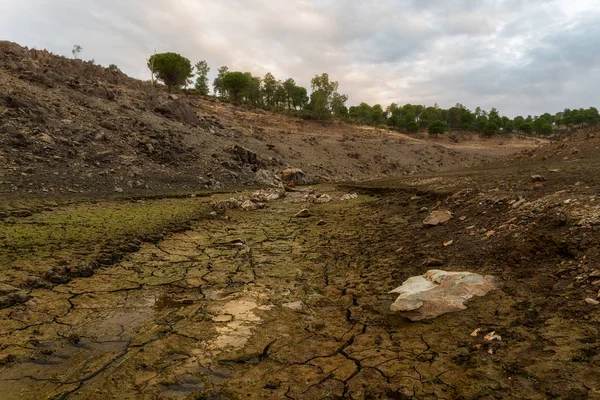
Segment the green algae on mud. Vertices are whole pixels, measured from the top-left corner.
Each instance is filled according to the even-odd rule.
[[[81,202],[48,208],[24,217],[9,217],[0,221],[0,281],[16,283],[24,282],[31,276],[42,278],[54,267],[68,266],[72,267],[88,264],[110,264],[129,252],[137,249],[143,240],[157,241],[168,232],[188,229],[190,222],[207,215],[210,210],[207,198],[187,197],[185,198],[172,198],[136,200],[120,200]]]

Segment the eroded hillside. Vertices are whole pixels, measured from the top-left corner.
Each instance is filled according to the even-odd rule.
[[[45,51],[28,50],[10,42],[0,42],[0,164],[2,168],[0,191],[4,193],[98,193],[119,192],[143,194],[184,190],[219,189],[255,184],[270,184],[279,172],[286,167],[301,168],[311,182],[340,181],[355,181],[438,170],[484,162],[500,154],[506,154],[534,146],[530,141],[506,142],[463,142],[456,145],[430,142],[387,131],[336,123],[320,123],[258,110],[251,110],[195,96],[176,95],[92,63],[55,56]]]

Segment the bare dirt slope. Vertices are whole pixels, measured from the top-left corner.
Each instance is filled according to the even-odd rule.
[[[28,50],[10,42],[0,42],[0,193],[106,193],[110,192],[141,193],[209,189],[268,183],[273,175],[286,167],[301,168],[311,181],[357,181],[393,175],[402,175],[481,163],[498,155],[536,146],[531,141],[487,142],[482,146],[466,147],[434,143],[391,132],[336,123],[323,124],[257,110],[251,110],[195,96],[172,95],[149,84],[90,63],[56,56],[44,51]]]

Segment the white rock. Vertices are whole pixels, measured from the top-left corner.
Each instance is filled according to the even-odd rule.
[[[358,198],[358,194],[354,193],[345,194],[340,197],[341,202],[342,201],[345,201]]]
[[[295,302],[291,302],[282,304],[283,307],[293,310],[301,310],[303,306],[303,305],[302,301],[297,301]]]
[[[481,275],[469,272],[449,272],[441,270],[431,270],[422,275],[409,278],[399,287],[389,292],[400,294],[395,302],[391,305],[390,309],[397,312],[413,321],[435,318],[443,314],[462,310],[467,308],[465,303],[474,296],[483,296],[495,288],[494,277]]]

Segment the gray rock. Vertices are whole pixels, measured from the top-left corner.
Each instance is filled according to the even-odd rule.
[[[465,304],[472,297],[485,295],[496,288],[495,279],[491,276],[484,276],[469,272],[449,272],[441,270],[431,270],[422,275],[409,278],[399,287],[389,292],[400,294],[395,302],[391,305],[390,309],[413,321],[432,319],[447,313],[463,310],[467,308]]]

